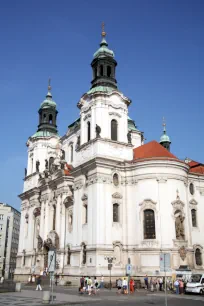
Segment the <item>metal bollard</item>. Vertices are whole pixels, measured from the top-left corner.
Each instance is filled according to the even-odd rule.
[[[16,284],[15,291],[17,292],[21,292],[21,283],[19,282],[17,283]]]
[[[43,304],[49,304],[50,302],[51,294],[50,296],[50,291],[43,291]]]

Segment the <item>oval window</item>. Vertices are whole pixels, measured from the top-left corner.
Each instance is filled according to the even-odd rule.
[[[116,186],[120,185],[119,184],[119,178],[117,173],[116,172],[113,176],[113,184]]]
[[[190,183],[189,188],[189,190],[192,196],[194,193],[194,187],[193,183]]]

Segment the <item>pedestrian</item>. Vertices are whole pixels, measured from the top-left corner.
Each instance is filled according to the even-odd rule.
[[[88,294],[91,295],[92,287],[92,281],[90,277],[88,277],[88,282],[87,280],[88,288]]]
[[[83,275],[80,279],[80,293],[83,294],[85,284],[85,280]]]
[[[150,279],[150,291],[153,292],[154,292],[154,285],[152,277]]]
[[[120,294],[121,294],[122,284],[122,280],[120,277],[117,282],[117,289],[118,289],[117,293]]]
[[[100,288],[103,289],[104,287],[104,278],[102,274],[100,281]]]
[[[148,276],[146,275],[144,279],[145,287],[145,289],[149,290],[148,289]]]
[[[160,276],[159,281],[159,290],[162,291],[163,281],[163,280]]]
[[[176,290],[176,294],[179,294],[179,282],[177,278],[175,282],[174,281],[174,286]]]
[[[180,294],[183,294],[184,292],[184,283],[182,279],[179,281],[179,290]]]
[[[37,287],[36,288],[37,292],[38,290],[42,291],[41,282],[41,276],[39,275],[36,280]]]
[[[127,280],[125,277],[122,282],[123,290],[124,294],[127,294],[128,292],[127,287],[128,283],[127,285]]]
[[[134,293],[134,282],[133,278],[131,278],[129,283],[130,293],[130,294]]]
[[[1,285],[4,281],[4,277],[2,276],[0,281],[1,283]]]
[[[97,277],[94,277],[94,284],[93,288],[94,290],[94,294],[96,294],[98,287],[98,282]]]

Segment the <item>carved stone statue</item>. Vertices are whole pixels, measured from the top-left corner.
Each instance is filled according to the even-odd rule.
[[[27,175],[27,168],[25,168],[24,170],[25,178]]]
[[[128,143],[131,144],[132,142],[132,138],[130,130],[127,135]]]
[[[38,235],[37,240],[38,240],[37,247],[39,251],[43,246],[43,241],[40,235]]]
[[[176,239],[181,240],[185,240],[184,224],[184,218],[180,215],[178,216],[177,216],[175,221],[176,235]]]
[[[39,172],[39,169],[40,163],[38,159],[36,162],[36,172]]]
[[[49,170],[48,169],[48,161],[49,160],[45,159],[45,169]]]
[[[80,138],[80,134],[77,138],[76,149],[78,149],[80,145],[80,141],[81,143]]]
[[[65,151],[63,150],[61,150],[61,160],[65,160]]]
[[[96,130],[95,128],[96,132],[96,136],[97,138],[102,137],[100,135],[101,131],[101,127],[100,126],[96,124]]]

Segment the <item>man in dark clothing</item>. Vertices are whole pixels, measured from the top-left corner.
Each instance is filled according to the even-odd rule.
[[[40,274],[37,278],[36,282],[37,284],[36,290],[41,290],[42,292],[41,283],[41,277]]]

